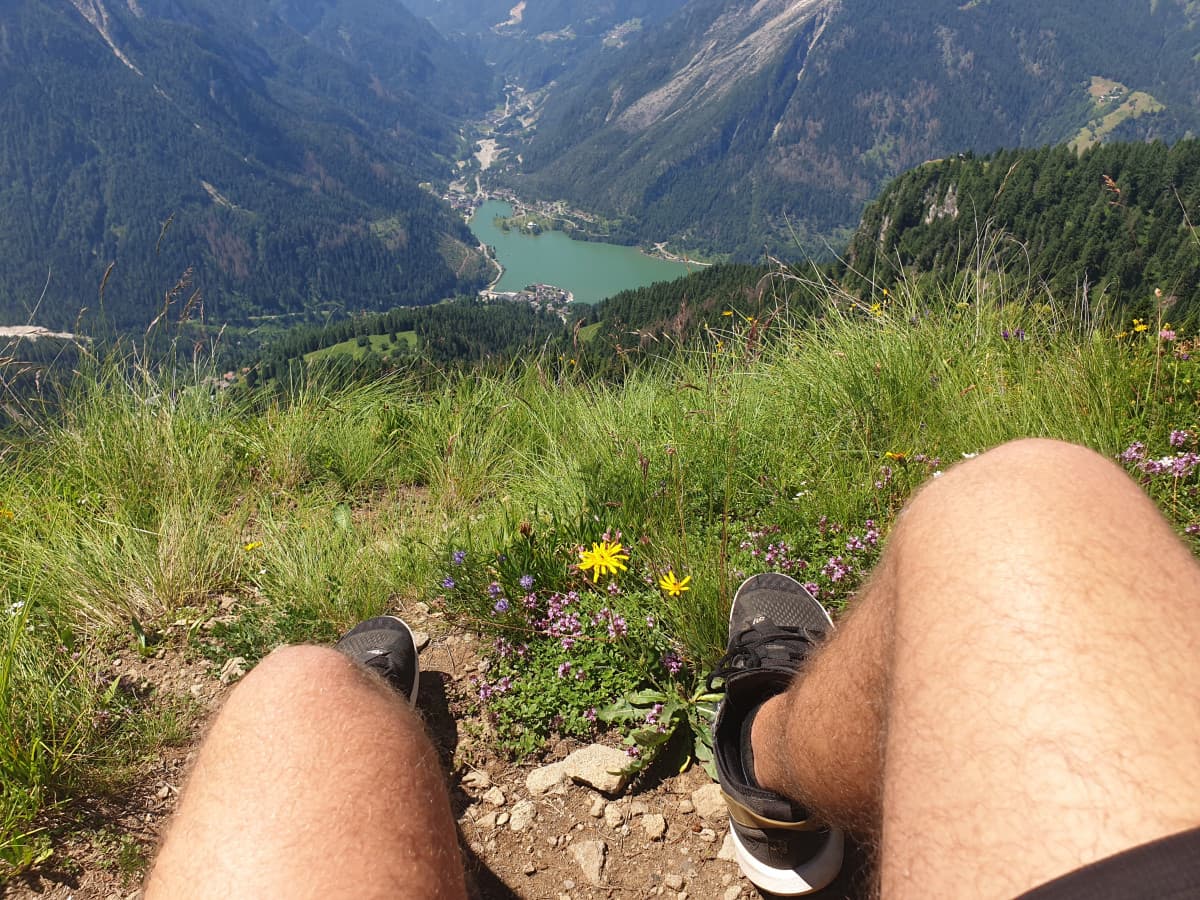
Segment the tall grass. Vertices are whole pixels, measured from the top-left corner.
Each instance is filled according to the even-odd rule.
[[[1168,432],[1195,424],[1191,361],[1148,331],[1118,338],[1119,324],[1095,324],[1026,297],[997,298],[972,278],[945,285],[907,284],[863,302],[824,285],[825,305],[817,320],[723,318],[726,326],[613,384],[594,381],[551,360],[528,359],[502,374],[458,373],[427,390],[403,377],[346,389],[309,384],[288,398],[134,374],[118,361],[80,376],[58,416],[0,448],[0,730],[0,854],[12,870],[31,864],[46,847],[39,812],[94,783],[94,763],[111,732],[95,724],[108,686],[94,675],[104,654],[138,641],[138,629],[161,632],[188,652],[255,658],[279,642],[330,639],[354,621],[419,597],[435,598],[450,547],[492,552],[532,535],[557,552],[621,528],[641,566],[693,575],[690,592],[662,599],[661,618],[681,656],[701,672],[721,652],[730,593],[753,562],[741,548],[750,530],[773,527],[817,571],[843,538],[823,523],[886,525],[908,493],[930,472],[1013,437],[1036,435],[1081,442],[1113,458],[1134,439],[1165,448]],[[1195,475],[1154,493],[1181,529],[1196,519]]]

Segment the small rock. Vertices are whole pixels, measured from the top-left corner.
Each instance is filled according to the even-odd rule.
[[[423,601],[418,601],[413,604],[414,611],[422,615],[429,615],[430,609],[427,603]]]
[[[698,789],[691,794],[691,801],[696,811],[701,817],[714,821],[722,821],[728,817],[728,810],[719,784],[711,783]]]
[[[170,789],[168,785],[164,784],[159,787],[156,795],[159,800],[164,800],[168,798],[170,794]]]
[[[575,881],[568,879],[563,881],[562,885],[563,889],[567,891],[572,890],[576,887]]]
[[[742,892],[741,887],[737,885],[733,885],[726,890],[723,896],[723,900],[736,900],[740,897]]]
[[[630,812],[631,816],[639,816],[647,814],[649,811],[648,805],[643,801],[632,801],[630,808]]]
[[[666,832],[667,828],[664,816],[660,814],[648,814],[642,817],[641,822],[643,829],[650,840],[659,840],[663,838]]]
[[[509,823],[510,819],[510,814],[507,812],[501,812],[495,816],[495,823],[497,827],[502,826]]]
[[[534,796],[544,795],[567,778],[565,762],[556,762],[533,770],[527,775],[526,782],[527,791]]]
[[[422,631],[413,631],[412,635],[416,650],[419,652],[425,649],[430,643],[430,635]]]
[[[570,853],[580,867],[589,884],[597,887],[601,886],[608,847],[603,840],[591,840],[578,842],[571,847]]]
[[[536,818],[536,807],[533,801],[526,799],[518,802],[513,806],[509,823],[510,830],[514,832],[524,831]]]
[[[200,697],[203,691],[203,685],[199,683],[195,683],[190,686],[189,690],[191,694],[195,697]]]
[[[461,780],[463,786],[479,791],[484,791],[491,787],[492,783],[489,775],[486,771],[476,770],[472,770],[464,775]]]
[[[480,828],[490,830],[495,828],[497,824],[498,814],[494,812],[490,812],[482,815],[475,821],[475,825]]]
[[[684,878],[679,873],[670,873],[665,876],[664,881],[665,886],[671,890],[678,891],[682,889],[684,884]]]
[[[726,834],[720,850],[718,853],[717,858],[721,860],[733,861],[736,857],[734,840],[731,832]]]
[[[498,807],[503,806],[505,802],[505,797],[503,792],[499,787],[493,786],[482,794],[482,799],[493,806]]]
[[[565,771],[572,780],[588,785],[606,794],[618,794],[625,788],[631,776],[623,771],[630,765],[630,759],[624,751],[598,744],[594,744],[571,753],[564,762]]]
[[[734,879],[733,875],[729,873],[726,873],[722,875],[721,881],[723,886],[728,886],[732,884]]]
[[[698,833],[697,836],[700,840],[708,843],[712,843],[716,841],[716,833],[711,829],[705,828]]]
[[[606,804],[605,800],[602,797],[596,796],[589,810],[590,817],[599,818],[604,815]]]
[[[552,848],[557,848],[560,840],[559,836],[551,836],[546,839],[547,844]]]
[[[527,862],[523,869],[523,873],[528,876],[531,876],[535,874],[537,870],[536,866],[531,862]]]
[[[689,799],[683,799],[678,804],[678,812],[682,814],[690,814],[695,811],[695,807]]]
[[[228,684],[242,677],[246,674],[246,660],[240,656],[235,656],[226,661],[220,672],[219,679],[222,684]]]
[[[610,802],[604,807],[603,816],[606,823],[610,828],[615,829],[621,826],[624,821],[624,815],[619,805],[615,802]]]
[[[161,660],[165,658],[165,650],[161,649],[154,653],[155,659]]]

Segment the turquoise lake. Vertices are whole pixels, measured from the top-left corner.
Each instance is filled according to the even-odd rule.
[[[697,270],[698,266],[650,257],[631,247],[573,240],[558,231],[548,231],[536,236],[513,231],[503,232],[493,222],[497,216],[512,216],[511,204],[498,201],[486,201],[470,221],[470,228],[479,240],[495,248],[497,259],[504,268],[504,274],[494,291],[518,291],[533,283],[546,283],[571,291],[577,301],[593,303],[623,290],[644,286],[659,281],[672,280]]]

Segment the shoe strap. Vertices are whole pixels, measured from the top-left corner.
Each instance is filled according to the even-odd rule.
[[[783,821],[771,819],[757,814],[723,790],[722,794],[728,807],[731,819],[738,824],[750,828],[763,830],[774,829],[805,832],[821,830],[829,826],[823,823],[807,818],[795,821]]]
[[[751,626],[743,630],[731,643],[731,648],[717,664],[707,679],[709,690],[715,690],[714,682],[727,680],[732,674],[757,668],[792,668],[807,657],[813,645],[821,636],[806,629],[781,626],[772,624],[765,627]]]

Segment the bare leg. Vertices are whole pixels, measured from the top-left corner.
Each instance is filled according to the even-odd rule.
[[[858,827],[880,843],[880,879],[885,897],[1009,896],[1124,849],[1200,824],[1200,568],[1139,488],[1111,463],[1087,450],[1051,441],[1022,441],[1003,446],[953,470],[921,491],[897,522],[879,569],[834,637],[787,693],[768,702],[755,722],[753,738],[758,779],[766,786],[805,801],[832,821]]]
[[[455,828],[436,754],[411,708],[380,679],[329,648],[294,647],[276,651],[256,667],[232,694],[205,741],[158,860],[146,884],[146,898],[305,897],[338,898],[426,897],[461,898],[465,890]]]

